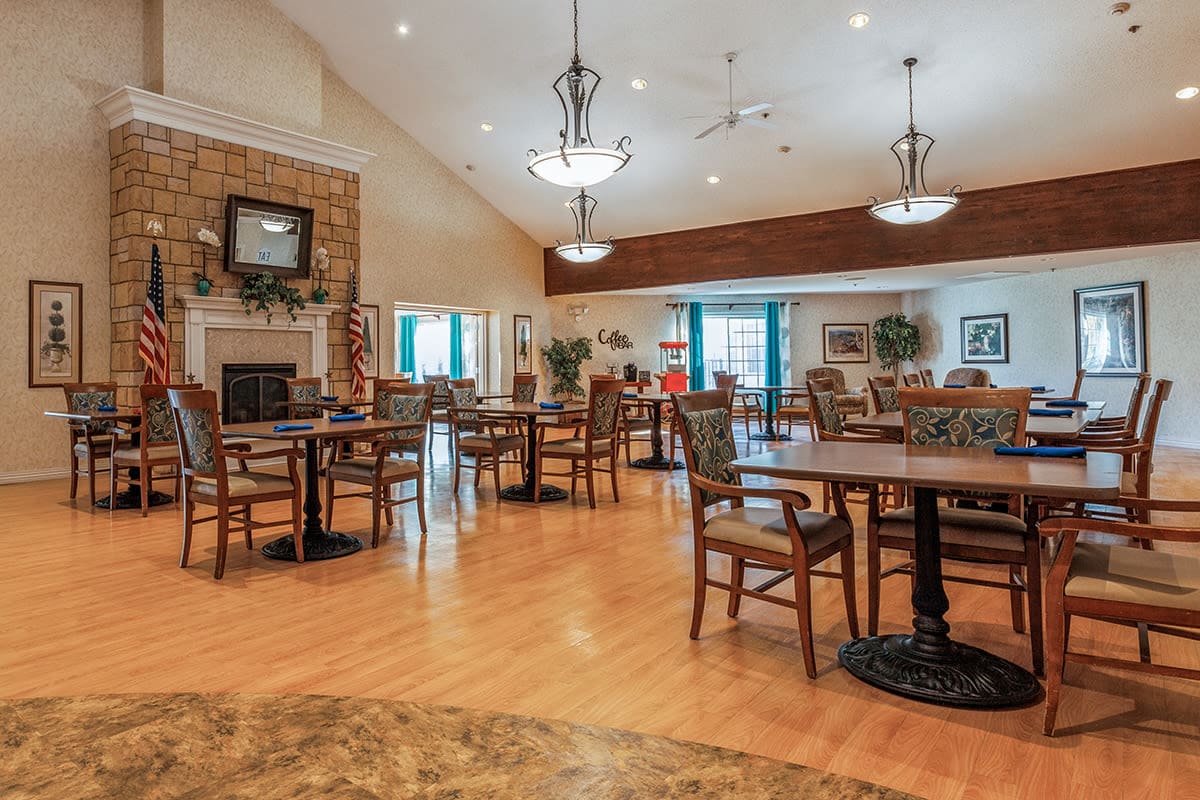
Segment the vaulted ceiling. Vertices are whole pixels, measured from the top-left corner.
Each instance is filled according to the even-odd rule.
[[[599,200],[593,232],[620,237],[865,204],[867,195],[895,196],[900,174],[888,148],[908,124],[903,57],[919,56],[914,78],[916,125],[937,139],[926,170],[930,190],[940,191],[957,182],[970,189],[1200,157],[1200,99],[1176,100],[1176,89],[1200,84],[1195,38],[1200,26],[1200,2],[1133,1],[1129,13],[1112,17],[1107,0],[1011,0],[1002,3],[955,0],[580,0],[580,47],[584,63],[604,76],[592,110],[592,130],[599,141],[630,135],[635,156],[626,169],[591,191]],[[525,171],[527,149],[554,147],[563,118],[550,84],[570,61],[571,5],[567,0],[357,0],[352,4],[310,0],[274,0],[277,6],[322,45],[334,70],[542,245],[573,237],[568,190],[539,182]],[[722,53],[739,52],[734,71],[734,104],[771,101],[774,131],[748,127],[693,140],[710,121],[685,117],[726,112],[726,69]],[[846,18],[860,9],[872,15],[868,27],[853,29]],[[649,82],[644,92],[629,85],[638,76]]]

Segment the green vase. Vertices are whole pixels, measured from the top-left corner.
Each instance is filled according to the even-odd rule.
[[[199,296],[208,296],[212,285],[210,281],[206,278],[200,278],[197,283],[196,288]]]
[[[328,296],[328,291],[323,287],[317,287],[313,292],[312,298],[315,303],[320,304],[324,304]]]

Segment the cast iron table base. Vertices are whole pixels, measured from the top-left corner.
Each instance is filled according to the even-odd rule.
[[[764,395],[765,415],[766,419],[763,432],[750,435],[748,439],[758,441],[792,441],[792,436],[777,432],[774,423],[774,408],[773,397],[777,392],[760,389]]]
[[[359,538],[325,529],[321,519],[322,506],[320,501],[318,451],[317,438],[305,439],[305,500],[303,508],[305,515],[302,536],[305,561],[332,559],[350,555],[362,549],[364,543]],[[274,540],[262,546],[261,551],[267,558],[296,561],[296,555],[293,536],[289,534]]]
[[[141,509],[141,491],[137,486],[116,494],[116,509]],[[173,503],[174,499],[173,495],[153,490],[150,495],[148,505],[152,507]],[[104,509],[109,509],[111,505],[111,496],[106,496],[96,500],[95,506]]]
[[[535,497],[534,489],[537,451],[536,452],[537,439],[536,434],[537,414],[526,414],[526,479],[524,483],[511,485],[503,488],[500,492],[500,499],[518,502],[549,502],[565,500],[570,496],[565,490],[553,485],[542,485],[539,497]]]
[[[682,469],[686,466],[680,461],[671,461],[659,453],[659,454],[632,460],[631,465],[635,468],[646,469],[663,470]]]
[[[671,461],[663,455],[663,445],[661,431],[661,403],[657,402],[649,403],[652,426],[651,435],[652,455],[631,461],[631,467],[642,469],[665,470],[682,469],[686,466],[678,461]]]

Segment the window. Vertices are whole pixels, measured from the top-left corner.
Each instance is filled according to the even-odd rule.
[[[413,381],[422,381],[427,374],[446,374],[454,378],[475,378],[478,387],[486,386],[485,340],[487,327],[484,313],[466,310],[396,307],[395,372],[413,372]]]
[[[766,335],[764,310],[760,307],[756,308],[720,310],[716,307],[705,309],[703,320],[703,344],[705,368],[705,385],[712,385],[714,371],[723,371],[739,374],[739,384],[749,387],[763,386],[765,379]]]

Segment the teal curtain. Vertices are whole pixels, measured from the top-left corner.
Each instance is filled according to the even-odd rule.
[[[706,381],[704,361],[703,338],[703,304],[698,302],[687,303],[688,331],[688,370],[690,374],[689,389],[694,391],[704,389]]]
[[[450,379],[459,379],[463,377],[462,333],[462,321],[461,314],[453,313],[450,316]]]
[[[398,358],[397,371],[415,373],[416,366],[415,347],[415,337],[417,329],[418,320],[415,315],[401,315],[399,319],[398,332]],[[414,380],[419,378],[414,375]]]
[[[768,386],[782,386],[782,362],[780,350],[781,337],[780,332],[780,302],[765,302],[764,306],[765,316],[765,381]]]

